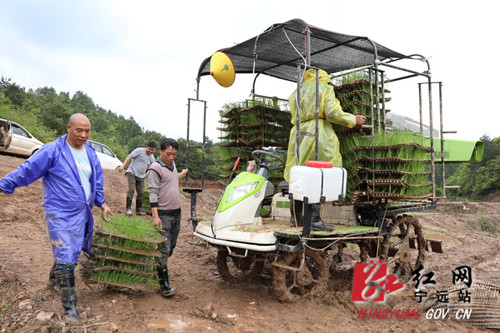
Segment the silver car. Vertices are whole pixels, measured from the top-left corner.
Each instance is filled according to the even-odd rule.
[[[116,156],[109,147],[101,143],[91,140],[87,140],[87,143],[94,148],[96,152],[100,162],[103,169],[111,169],[115,170],[123,164]]]
[[[0,118],[0,152],[29,157],[42,147],[43,143],[37,139],[28,131],[20,125],[18,123]]]

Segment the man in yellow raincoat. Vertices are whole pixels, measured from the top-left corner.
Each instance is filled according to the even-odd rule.
[[[361,126],[366,122],[366,117],[362,115],[354,115],[343,111],[338,100],[336,99],[333,86],[328,84],[330,79],[326,71],[322,70],[318,70],[319,80],[319,85],[318,89],[319,97],[318,149],[318,161],[331,161],[335,167],[342,167],[342,158],[339,149],[339,141],[331,124],[332,123],[352,128],[355,126]],[[303,132],[315,133],[316,91],[316,69],[310,69],[305,72],[300,89],[300,131]],[[285,180],[289,183],[290,169],[297,164],[296,155],[297,111],[297,91],[295,91],[289,98],[289,103],[292,115],[291,121],[294,126],[291,130],[288,148],[286,167],[284,173]],[[299,161],[298,165],[303,165],[310,160],[316,160],[315,155],[315,136],[309,136],[301,135],[300,140]]]

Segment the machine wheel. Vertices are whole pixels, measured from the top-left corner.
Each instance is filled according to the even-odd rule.
[[[336,246],[337,250],[337,253],[332,256],[332,259],[330,265],[329,270],[334,271],[337,267],[337,265],[341,263],[343,260],[343,256],[344,244],[340,244]]]
[[[321,296],[326,292],[328,285],[329,272],[327,259],[324,252],[307,249],[305,253],[305,261],[302,270],[296,271],[273,265],[272,269],[273,273],[273,283],[274,291],[279,300],[283,302],[293,302],[305,296]],[[303,250],[295,253],[283,253],[277,260],[278,265],[283,265],[298,268],[300,267],[303,255]]]
[[[368,240],[362,240],[358,243],[360,254],[359,262],[361,263],[365,263],[367,262],[370,250],[370,241]]]
[[[369,240],[362,240],[356,243],[359,249],[359,261],[351,255],[345,255],[344,252],[345,244],[340,244],[336,245],[337,252],[332,257],[330,264],[330,270],[335,271],[340,263],[346,261],[346,256],[348,261],[352,261],[353,265],[356,263],[367,263],[369,254],[370,253],[371,245]]]
[[[260,274],[264,266],[264,261],[258,261],[252,257],[248,257],[242,258],[238,257],[230,256],[228,252],[224,250],[219,250],[217,257],[217,266],[219,274],[227,281],[233,283],[237,283],[248,282]]]
[[[410,216],[404,215],[394,218],[392,226],[389,226],[389,234],[385,235],[382,245],[381,255],[381,259],[386,261],[389,265],[389,273],[396,275],[401,283],[405,283],[409,281],[411,277],[411,273],[420,266],[424,264],[425,256],[425,240],[423,235],[423,231],[417,219]],[[411,252],[412,248],[416,248],[416,253]],[[416,246],[410,246],[410,244],[414,244],[416,239]]]

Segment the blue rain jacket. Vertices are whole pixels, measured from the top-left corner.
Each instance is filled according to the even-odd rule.
[[[82,250],[91,255],[90,249],[92,242],[93,224],[92,209],[94,204],[99,207],[105,202],[103,188],[103,175],[100,163],[94,149],[89,144],[85,143],[87,153],[92,170],[92,175],[90,180],[91,188],[91,193],[87,202],[85,193],[79,177],[76,165],[66,141],[67,134],[56,140],[46,144],[37,152],[17,168],[0,180],[0,187],[4,192],[9,194],[13,193],[16,187],[28,185],[42,177],[43,205],[49,235],[51,242],[54,259],[56,263],[76,263]]]

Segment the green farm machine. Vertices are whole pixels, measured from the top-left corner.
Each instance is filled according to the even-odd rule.
[[[467,162],[481,159],[484,147],[479,143],[444,139],[441,97],[441,83],[432,81],[429,60],[419,54],[405,55],[383,46],[366,37],[341,34],[318,28],[298,19],[275,24],[258,35],[234,46],[218,50],[230,57],[236,75],[249,74],[255,77],[250,101],[221,110],[221,147],[227,148],[220,170],[226,169],[224,176],[228,184],[211,220],[196,218],[196,196],[203,188],[184,188],[194,199],[191,215],[195,238],[218,249],[217,266],[222,277],[231,282],[247,281],[260,273],[266,261],[271,263],[275,293],[281,301],[292,301],[306,295],[320,295],[326,291],[330,267],[343,260],[343,251],[346,247],[358,249],[360,262],[380,259],[388,263],[391,270],[402,282],[407,281],[413,271],[424,263],[426,251],[442,252],[442,242],[425,238],[419,220],[411,213],[435,208],[437,201],[436,174],[441,172],[444,180],[444,163],[449,162]],[[294,167],[296,176],[287,183],[281,180],[290,129],[290,113],[284,99],[256,95],[257,80],[264,76],[295,83],[300,88],[303,73],[309,69],[324,70],[329,74],[338,100],[345,112],[366,115],[367,121],[361,128],[349,129],[335,126],[343,161],[343,168],[317,165]],[[416,122],[404,117],[392,117],[387,106],[391,99],[391,88],[412,78],[420,78]],[[292,223],[294,201],[302,201],[304,219],[302,226]],[[321,218],[326,224],[325,228],[315,229],[312,222],[313,206],[319,204]],[[198,87],[202,77],[211,74],[211,56],[201,63],[197,79]],[[306,136],[318,138],[318,131],[302,132],[298,129],[296,139],[299,143]],[[256,169],[236,168],[235,160],[242,162],[256,161]],[[443,184],[440,195],[444,197],[446,188]],[[436,87],[440,97],[434,98]]]

